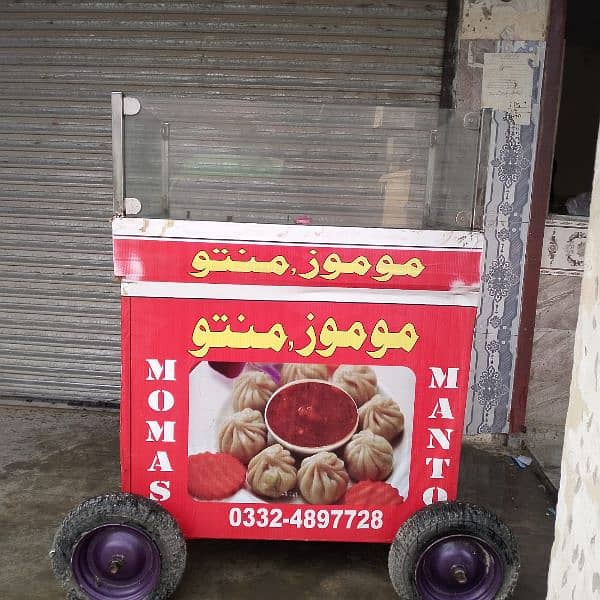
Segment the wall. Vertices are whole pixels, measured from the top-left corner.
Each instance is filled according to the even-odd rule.
[[[533,55],[533,86],[531,100],[531,119],[529,125],[516,125],[501,111],[494,111],[489,154],[484,223],[486,244],[482,297],[477,324],[472,359],[471,397],[466,416],[466,434],[506,432],[508,427],[520,315],[523,272],[529,223],[541,90],[544,67],[547,2],[543,0],[514,0],[508,3],[497,0],[466,0],[463,6],[456,81],[456,103],[459,110],[478,110],[481,106],[482,73],[485,53],[527,53]]]
[[[578,599],[592,600],[600,597],[600,475],[600,343],[600,225],[600,153],[597,149],[592,201],[578,321],[575,339],[574,363],[566,425],[555,535],[549,574],[548,600]]]
[[[575,334],[577,322],[587,227],[587,219],[574,217],[554,217],[546,220],[541,272],[538,295],[527,408],[525,438],[528,446],[542,466],[553,484],[558,487],[565,421],[568,406]]]
[[[546,20],[547,4],[546,0],[467,0],[464,5],[462,35],[462,39],[494,39],[531,40],[543,39],[546,31]]]

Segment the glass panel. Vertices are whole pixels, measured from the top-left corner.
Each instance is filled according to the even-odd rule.
[[[428,163],[427,189],[425,195],[424,226],[434,229],[459,229],[470,227],[473,216],[473,210],[479,131],[471,126],[473,112],[467,115],[452,110],[439,110],[437,128],[431,133]]]
[[[469,229],[471,223],[478,131],[464,127],[463,116],[453,111],[428,108],[311,104],[141,96],[141,110],[137,115],[125,117],[125,195],[141,200],[142,212],[134,216],[198,220],[375,227]]]

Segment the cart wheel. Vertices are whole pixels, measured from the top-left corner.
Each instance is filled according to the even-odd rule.
[[[405,600],[502,600],[510,598],[517,581],[520,561],[516,542],[509,528],[492,513],[476,505],[455,502],[434,504],[417,512],[400,527],[390,548],[388,564],[391,581],[399,597]]]
[[[172,516],[156,502],[140,496],[122,493],[110,493],[85,500],[67,515],[56,532],[50,554],[53,572],[71,600],[160,600],[169,598],[177,586],[184,572],[186,559],[186,544],[178,525]]]

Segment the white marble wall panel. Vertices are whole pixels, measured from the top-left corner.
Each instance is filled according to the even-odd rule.
[[[548,274],[558,274],[576,276],[581,276],[583,269],[588,222],[587,217],[569,217],[568,219],[557,217],[547,219],[545,229],[542,255],[541,272]]]
[[[575,331],[577,322],[581,281],[581,273],[577,278],[565,275],[541,274],[538,293],[535,329],[553,329],[567,331]]]
[[[574,331],[554,329],[536,329],[534,336],[533,358],[531,367],[526,424],[528,429],[555,427],[559,430],[563,428],[567,410],[571,375],[573,360]]]
[[[578,316],[581,280],[580,276],[542,274],[540,278],[528,395],[526,421],[526,440],[529,447],[546,471],[559,468],[569,396],[573,358],[574,339]]]

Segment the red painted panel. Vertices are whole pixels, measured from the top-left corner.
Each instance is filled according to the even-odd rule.
[[[400,524],[431,499],[455,498],[475,310],[469,307],[323,302],[245,301],[240,287],[240,300],[132,298],[124,303],[124,320],[129,306],[131,353],[124,352],[124,361],[130,361],[130,378],[123,390],[130,393],[131,440],[128,446],[127,430],[122,437],[124,464],[131,465],[131,491],[157,499],[176,517],[187,537],[335,540],[390,542]],[[218,427],[233,410],[229,405],[231,382],[208,366],[208,361],[222,361],[258,364],[280,371],[282,363],[324,363],[333,367],[343,364],[368,365],[374,369],[385,392],[403,405],[407,424],[404,436],[394,440],[394,470],[388,480],[406,488],[404,504],[361,507],[343,505],[342,500],[324,506],[306,504],[297,492],[276,502],[257,497],[248,501],[248,489],[218,501],[199,501],[188,494],[188,454],[218,449]],[[412,337],[408,341],[399,334],[407,325]],[[230,475],[217,472],[215,486]],[[396,453],[402,445],[409,444],[409,454]],[[394,476],[407,471],[406,484]]]
[[[121,475],[121,484],[122,490],[128,492],[131,488],[131,464],[130,460],[131,434],[131,422],[132,418],[131,407],[131,398],[130,371],[131,363],[130,359],[131,351],[131,299],[124,296],[121,300],[121,390],[120,417],[120,453]]]
[[[114,238],[115,274],[129,281],[194,282],[201,283],[370,288],[434,290],[448,290],[458,286],[479,285],[481,250],[374,248],[263,244],[236,242],[212,242]]]

